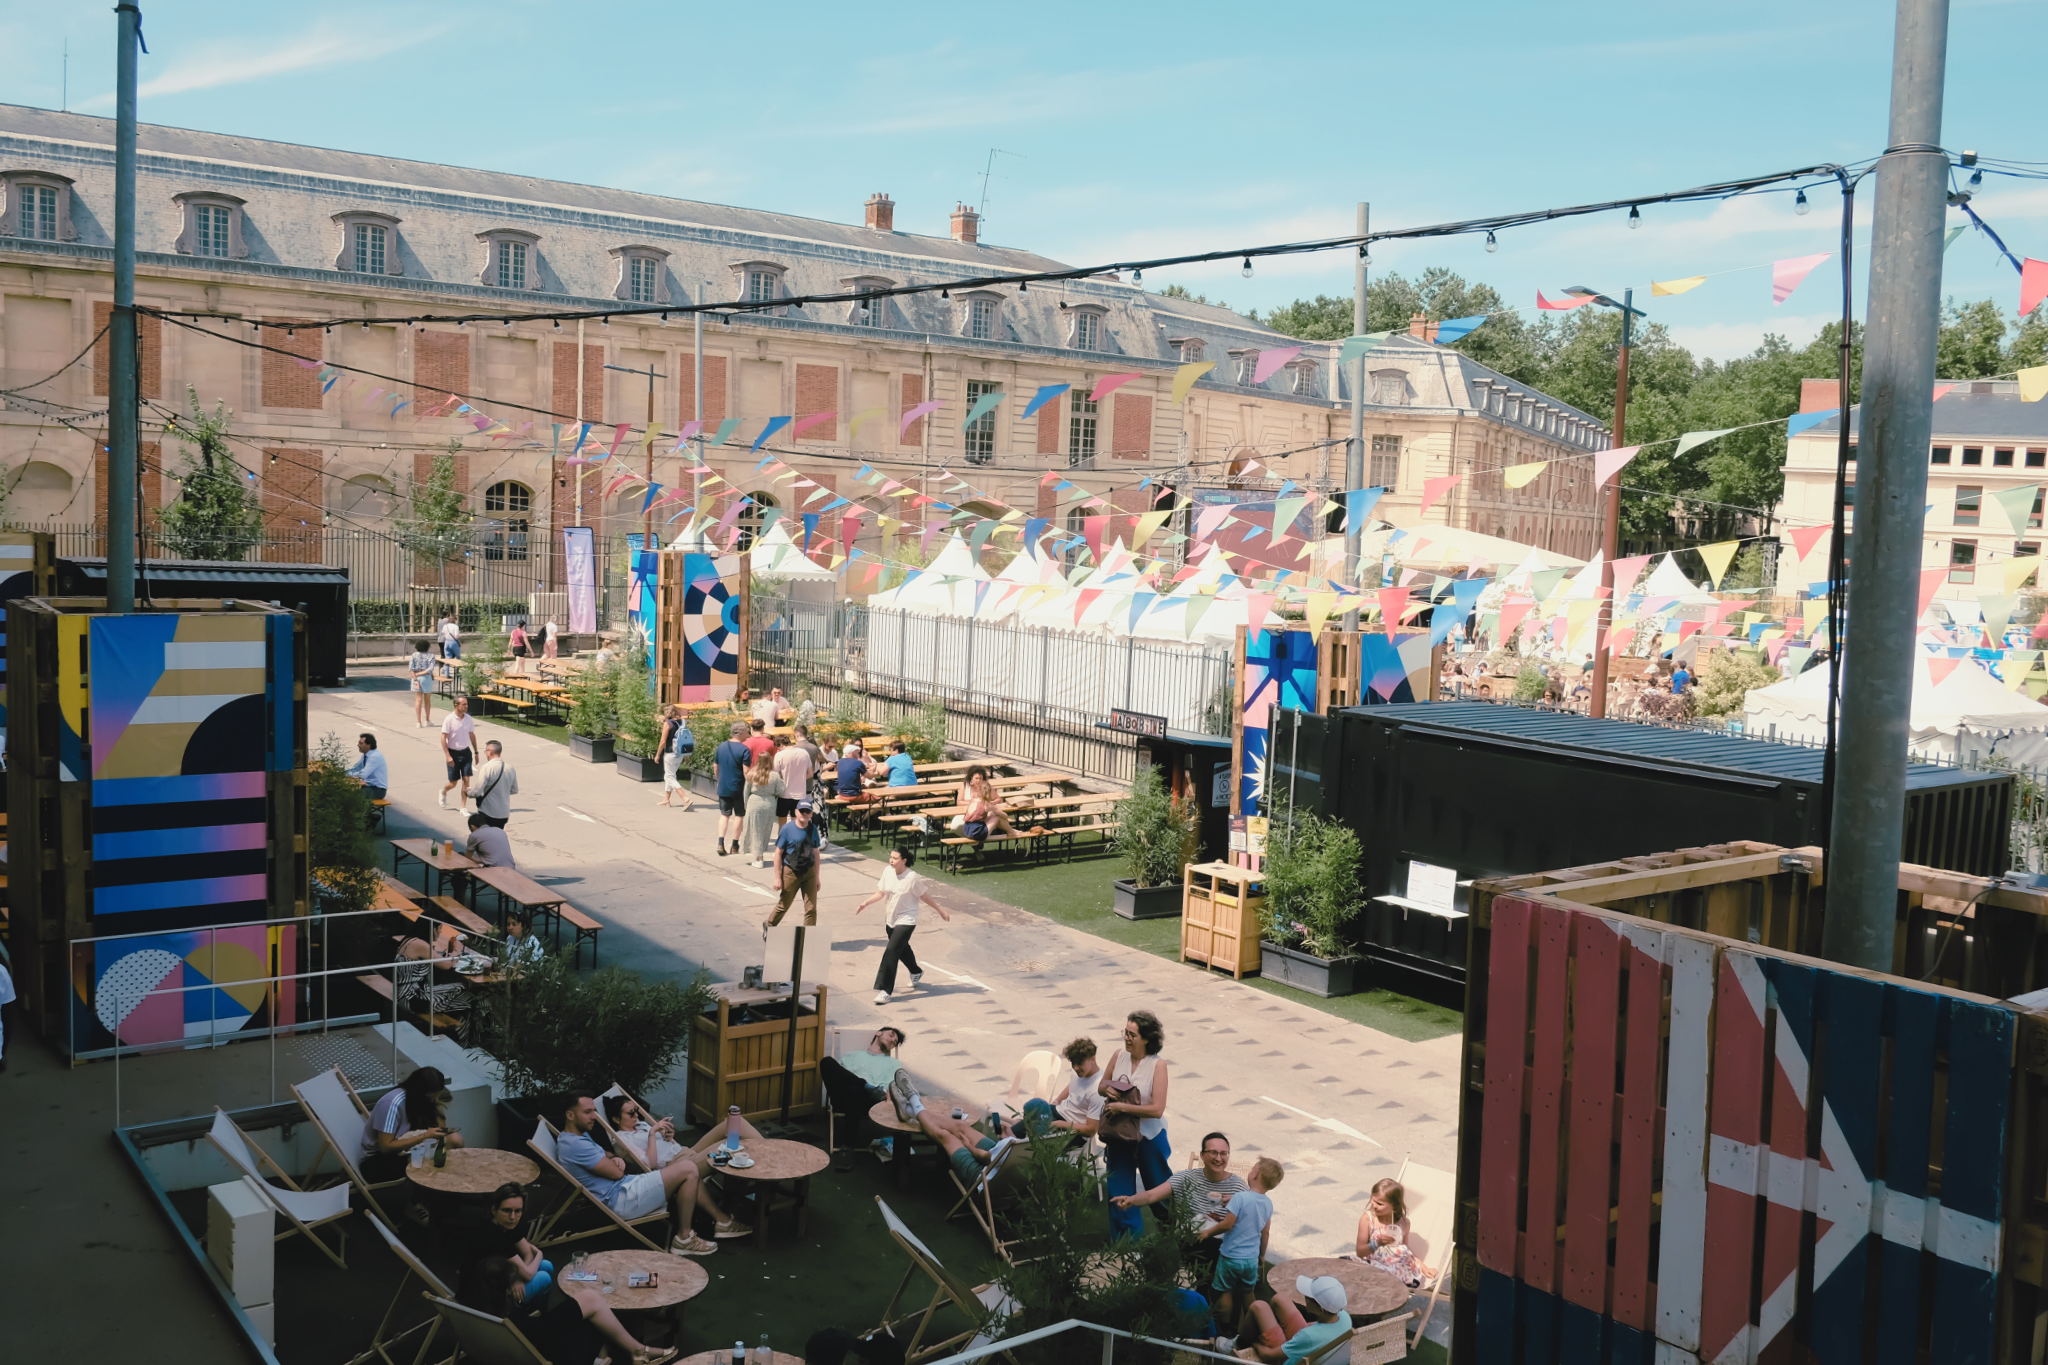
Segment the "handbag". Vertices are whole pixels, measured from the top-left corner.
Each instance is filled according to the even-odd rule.
[[[1142,1116],[1127,1111],[1105,1112],[1098,1124],[1098,1136],[1106,1141],[1120,1141],[1137,1142],[1141,1137]],[[1142,1103],[1142,1096],[1136,1087],[1113,1088],[1108,1092],[1106,1103]]]

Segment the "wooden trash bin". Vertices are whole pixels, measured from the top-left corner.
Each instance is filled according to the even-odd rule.
[[[1181,960],[1199,962],[1208,967],[1230,971],[1235,979],[1260,970],[1260,909],[1265,901],[1263,878],[1253,871],[1222,862],[1189,865],[1184,872]]]
[[[748,1119],[781,1114],[786,1051],[791,1035],[788,1014],[740,1023],[742,1012],[787,1005],[787,992],[742,988],[737,982],[713,983],[715,1005],[694,1021],[690,1039],[687,1111],[694,1121],[714,1125],[736,1103]],[[827,986],[806,984],[800,992],[800,1012],[795,1033],[795,1064],[791,1077],[789,1116],[798,1118],[819,1109],[819,1070],[828,995]]]

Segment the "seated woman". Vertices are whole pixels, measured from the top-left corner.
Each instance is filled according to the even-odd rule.
[[[1406,1243],[1409,1228],[1404,1205],[1404,1189],[1397,1180],[1383,1178],[1373,1186],[1358,1225],[1355,1251],[1358,1258],[1393,1273],[1413,1290],[1436,1274],[1433,1268],[1422,1264]]]
[[[671,1119],[652,1120],[634,1099],[613,1094],[602,1101],[605,1118],[616,1136],[615,1146],[629,1163],[642,1162],[647,1170],[658,1171],[687,1152],[694,1156],[698,1171],[696,1204],[713,1218],[715,1238],[723,1240],[751,1235],[751,1226],[728,1216],[717,1204],[704,1176],[712,1169],[711,1150],[726,1138],[730,1120],[721,1120],[687,1149],[677,1141]],[[761,1135],[743,1118],[736,1120],[741,1140],[760,1139]]]
[[[990,785],[987,770],[978,765],[969,769],[960,793],[959,804],[964,807],[961,833],[979,843],[990,835],[1014,835],[1018,832],[1009,822],[997,794]]]
[[[645,1346],[627,1332],[597,1289],[561,1284],[548,1307],[528,1302],[526,1278],[516,1263],[505,1257],[490,1257],[478,1265],[475,1285],[477,1300],[469,1305],[507,1320],[553,1365],[588,1365],[602,1349],[624,1352],[633,1365],[655,1365],[675,1357],[679,1352]]]
[[[459,1295],[466,1303],[481,1299],[479,1276],[482,1264],[495,1257],[511,1261],[525,1279],[525,1300],[536,1309],[544,1305],[553,1281],[554,1267],[525,1235],[525,1190],[515,1182],[502,1185],[492,1194],[487,1221],[462,1239],[463,1285]]]

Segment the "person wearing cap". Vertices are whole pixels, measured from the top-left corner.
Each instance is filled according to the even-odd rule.
[[[1353,1328],[1344,1284],[1332,1276],[1297,1276],[1295,1287],[1302,1300],[1299,1309],[1289,1297],[1276,1294],[1271,1302],[1253,1301],[1250,1312],[1257,1335],[1247,1346],[1254,1357],[1270,1365],[1294,1365]],[[1349,1365],[1348,1345],[1323,1365]]]
[[[779,922],[800,892],[804,900],[804,926],[815,927],[819,886],[819,832],[815,823],[815,808],[811,798],[799,799],[792,820],[776,833],[773,844],[773,874],[779,895],[777,908],[763,924],[763,936]]]

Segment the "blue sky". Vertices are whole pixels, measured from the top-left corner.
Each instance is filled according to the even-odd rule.
[[[1563,0],[1547,5],[1298,2],[1289,6],[1036,4],[1013,12],[948,5],[675,6],[647,4],[360,4],[343,12],[226,0],[144,3],[143,120],[594,183],[857,222],[869,192],[891,193],[900,229],[943,233],[954,200],[980,203],[990,148],[1004,149],[987,184],[986,238],[1079,264],[1348,232],[1357,199],[1369,200],[1377,228],[1663,191],[1811,163],[1873,156],[1884,145],[1893,13],[1888,3],[1730,0],[1714,5]],[[1493,283],[1512,304],[1533,312],[1534,293],[1581,282],[1609,291],[1832,249],[1839,198],[1820,188],[1810,216],[1794,217],[1788,196],[1648,211],[1638,231],[1616,215],[1516,230],[1489,256],[1477,238],[1376,248],[1373,265],[1414,274],[1435,263]],[[1955,0],[1943,144],[2048,163],[2048,136],[2026,54],[2048,50],[2048,7],[2035,0]],[[66,38],[71,108],[111,114],[113,33],[110,7],[0,0],[0,101],[56,107]],[[1685,296],[1655,299],[1651,314],[1700,355],[1739,355],[1773,329],[1801,343],[1840,308],[1832,264],[1774,308],[1766,268],[1717,278]],[[1301,295],[1350,290],[1350,260],[1338,253],[1260,264],[1249,281],[1231,264],[1147,275],[1261,311]],[[2048,181],[1987,180],[1975,204],[2018,254],[2048,257]],[[1944,292],[2017,306],[2017,275],[1974,233],[1947,253]]]

